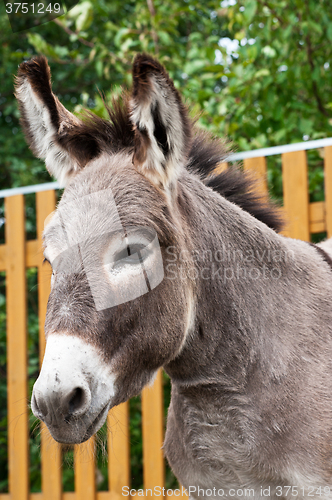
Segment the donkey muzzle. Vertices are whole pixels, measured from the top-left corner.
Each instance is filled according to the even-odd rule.
[[[45,423],[50,431],[53,438],[59,442],[75,444],[85,441],[101,427],[105,420],[115,394],[115,377],[111,372],[110,366],[105,363],[95,348],[78,337],[64,334],[50,334],[47,340],[46,349],[41,372],[34,386],[31,401],[31,408],[34,415]]]

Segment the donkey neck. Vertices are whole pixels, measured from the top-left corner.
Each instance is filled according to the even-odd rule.
[[[239,389],[244,386],[251,368],[259,356],[259,346],[263,333],[268,330],[269,316],[273,310],[273,298],[281,285],[280,280],[284,280],[292,255],[288,253],[287,239],[279,235],[267,226],[204,185],[196,178],[188,175],[182,181],[179,192],[179,206],[183,216],[187,221],[190,234],[196,293],[192,326],[177,357],[165,367],[173,381],[186,386],[195,385],[213,386],[222,384],[228,390]]]

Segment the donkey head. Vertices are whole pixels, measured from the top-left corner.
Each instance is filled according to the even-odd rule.
[[[133,92],[109,110],[110,120],[103,120],[87,112],[81,119],[68,112],[52,92],[49,68],[45,57],[38,57],[20,65],[16,83],[16,95],[20,105],[21,119],[28,143],[36,156],[45,160],[48,171],[66,187],[63,197],[44,231],[44,256],[52,264],[53,274],[45,327],[47,344],[42,369],[33,391],[32,408],[35,415],[45,422],[54,438],[60,442],[77,443],[85,441],[102,426],[110,408],[139,393],[144,386],[152,380],[157,369],[177,356],[181,349],[191,324],[193,284],[187,280],[177,282],[171,279],[163,265],[166,250],[171,245],[176,253],[189,244],[185,237],[185,223],[177,201],[179,185],[178,180],[186,162],[191,142],[191,125],[178,93],[163,67],[148,55],[139,55],[133,63]]]

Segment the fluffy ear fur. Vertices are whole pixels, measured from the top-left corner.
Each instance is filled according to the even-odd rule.
[[[175,182],[184,164],[191,145],[191,124],[185,107],[182,102],[179,94],[164,68],[151,57],[145,54],[141,54],[135,57],[133,68],[133,89],[130,102],[131,112],[131,119],[134,125],[135,141],[133,161],[134,165],[156,185],[166,188]]]
[[[21,116],[21,123],[28,143],[34,154],[39,158],[44,159],[49,173],[53,176],[64,186],[72,176],[84,167],[86,163],[99,154],[99,147],[95,138],[90,134],[82,134],[80,130],[82,122],[66,109],[52,92],[50,70],[46,58],[41,55],[20,65],[15,83],[15,94],[18,100]]]

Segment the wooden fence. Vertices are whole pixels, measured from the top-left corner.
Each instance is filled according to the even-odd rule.
[[[24,194],[5,197],[5,244],[0,245],[0,271],[6,271],[7,343],[8,437],[9,493],[0,494],[0,500],[116,500],[122,498],[122,486],[130,486],[128,402],[113,409],[108,416],[112,433],[108,440],[108,473],[109,491],[96,492],[94,437],[84,444],[74,447],[75,492],[62,492],[61,454],[58,446],[49,435],[45,426],[41,435],[41,461],[42,493],[29,493],[29,471],[27,383],[28,379],[27,360],[27,317],[26,268],[34,267],[38,268],[38,292],[40,328],[39,341],[41,363],[45,346],[43,327],[49,290],[49,270],[42,266],[42,233],[45,219],[55,208],[55,190],[36,192],[37,239],[30,241],[25,240],[25,219]],[[327,232],[328,236],[332,236],[332,145],[324,148],[325,202],[309,203],[307,161],[305,150],[282,153],[282,165],[284,206],[290,222],[286,232],[288,236],[309,241],[312,233]],[[156,486],[162,487],[164,483],[164,460],[161,448],[164,435],[162,376],[160,371],[153,387],[143,390],[142,397],[143,475],[145,489],[152,489]],[[253,170],[262,180],[262,189],[266,192],[266,157],[244,158],[244,168]],[[174,492],[169,491],[166,498],[175,497]]]

